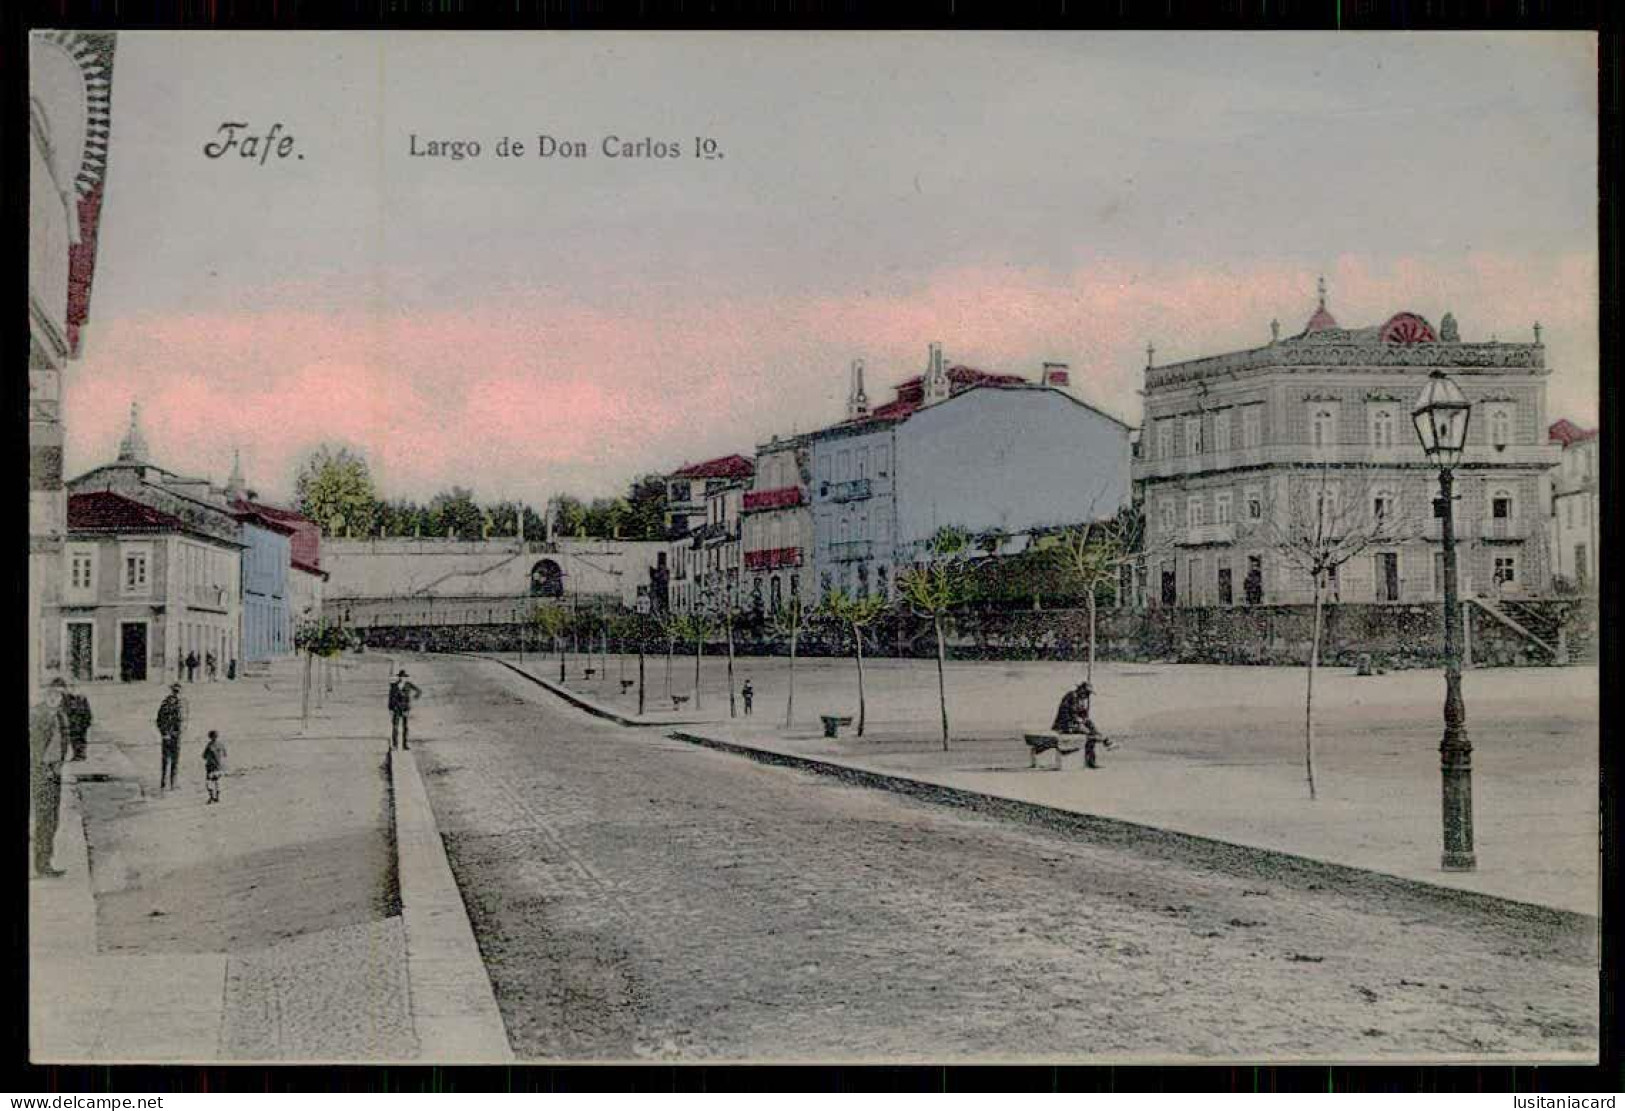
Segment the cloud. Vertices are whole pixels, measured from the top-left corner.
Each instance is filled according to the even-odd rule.
[[[636,313],[561,299],[557,291],[516,290],[463,310],[390,310],[388,296],[328,311],[292,309],[286,296],[268,296],[260,309],[139,315],[93,321],[90,352],[68,375],[65,394],[70,474],[110,459],[126,424],[129,401],[139,399],[156,461],[177,471],[223,477],[238,446],[248,475],[266,494],[287,497],[300,459],[320,442],[345,443],[364,453],[386,495],[424,498],[456,482],[485,497],[612,494],[638,474],[732,451],[749,454],[766,437],[840,419],[851,358],[866,358],[871,399],[922,368],[927,342],[940,341],[953,361],[1032,374],[1046,358],[1070,362],[1077,392],[1135,423],[1146,343],[1155,343],[1159,363],[1267,343],[1271,318],[1293,335],[1314,309],[1314,277],[1294,261],[1262,259],[1246,266],[1150,265],[1102,256],[1065,270],[984,265],[900,278],[889,287],[841,295],[718,297],[664,288]],[[1518,256],[1472,252],[1455,258],[1343,256],[1328,271],[1332,312],[1348,327],[1376,323],[1404,308],[1433,319],[1454,311],[1466,339],[1526,340],[1535,319],[1544,324],[1552,375],[1548,418],[1596,419],[1597,268],[1592,255]]]

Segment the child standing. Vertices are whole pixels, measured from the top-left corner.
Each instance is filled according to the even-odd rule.
[[[219,782],[226,759],[226,748],[216,730],[209,730],[208,741],[203,751],[208,795],[207,803],[212,804],[220,801],[220,791]]]

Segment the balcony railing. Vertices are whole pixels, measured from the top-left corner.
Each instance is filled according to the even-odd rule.
[[[801,566],[803,561],[802,550],[799,546],[778,548],[745,552],[745,564],[748,571],[769,571],[780,568]]]
[[[838,562],[847,562],[872,558],[873,550],[872,540],[856,540],[835,543],[831,544],[831,559]]]
[[[1225,522],[1188,526],[1182,531],[1177,542],[1182,545],[1187,546],[1228,543],[1233,543],[1236,538],[1236,526],[1234,522]]]
[[[828,496],[831,501],[840,502],[847,502],[872,497],[871,481],[866,478],[848,481],[831,484],[828,489]]]
[[[1423,523],[1423,537],[1430,541],[1442,541],[1443,535],[1442,518],[1430,516]],[[1456,540],[1462,540],[1469,539],[1473,534],[1474,523],[1466,518],[1458,511],[1454,518],[1454,530]]]
[[[1402,446],[1376,447],[1364,444],[1339,444],[1329,448],[1315,448],[1307,444],[1284,444],[1154,459],[1132,459],[1131,470],[1135,481],[1247,467],[1328,463],[1437,469],[1425,459],[1419,444],[1407,443]],[[1533,444],[1511,445],[1498,449],[1486,444],[1468,444],[1458,471],[1487,467],[1553,467],[1559,460],[1560,448],[1556,445]]]
[[[745,492],[741,510],[746,513],[796,507],[805,503],[804,491],[798,485],[778,488]]]
[[[1481,521],[1480,535],[1484,540],[1499,541],[1514,541],[1528,539],[1531,530],[1528,522],[1520,518],[1491,518]]]

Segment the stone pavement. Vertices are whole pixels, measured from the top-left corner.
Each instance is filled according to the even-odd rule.
[[[1598,670],[1593,666],[1468,671],[1464,681],[1473,744],[1477,872],[1448,874],[1439,869],[1440,825],[1438,754],[1443,681],[1436,670],[1356,678],[1348,668],[1323,668],[1317,679],[1317,800],[1308,799],[1303,763],[1303,668],[1096,663],[1095,719],[1118,743],[1092,772],[1068,756],[1065,771],[1031,770],[1021,733],[1046,729],[1061,694],[1081,676],[1075,663],[950,662],[948,671],[951,747],[941,748],[934,663],[879,659],[866,664],[869,727],[865,737],[822,738],[818,714],[856,712],[852,661],[810,658],[797,663],[795,727],[784,729],[784,659],[737,660],[736,680],[751,676],[758,691],[754,716],[729,719],[721,664],[707,657],[702,724],[684,729],[725,742],[1278,852],[1585,914],[1598,914],[1599,852],[1597,785]],[[582,683],[572,667],[575,692],[632,725],[669,724],[674,715],[637,716],[613,683]],[[673,689],[691,690],[691,658],[677,661]],[[663,659],[649,666],[650,691],[664,691]]]
[[[335,669],[335,689],[313,698],[308,723],[301,721],[299,663],[279,661],[264,676],[184,686],[192,713],[181,753],[179,789],[159,792],[155,713],[166,684],[85,686],[96,715],[88,761],[67,765],[56,860],[67,876],[31,882],[31,1057],[40,1062],[373,1061],[437,1057],[417,1018],[463,984],[413,984],[397,883],[383,698],[390,658],[351,657]],[[220,805],[206,805],[200,753],[208,728],[219,728],[230,750]]]

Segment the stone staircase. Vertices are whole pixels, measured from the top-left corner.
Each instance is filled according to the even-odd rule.
[[[1524,601],[1482,598],[1469,599],[1477,609],[1516,634],[1527,644],[1537,649],[1539,658],[1556,666],[1573,662],[1572,647],[1567,629],[1566,611],[1562,607],[1536,606]],[[1595,645],[1589,645],[1590,650],[1594,655]]]

